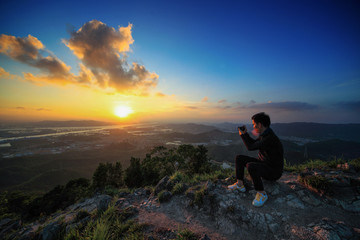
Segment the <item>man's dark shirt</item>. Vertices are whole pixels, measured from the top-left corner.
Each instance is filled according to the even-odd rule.
[[[277,172],[282,173],[284,164],[283,155],[283,147],[281,142],[275,134],[271,128],[267,128],[256,140],[250,137],[248,133],[241,135],[244,143],[249,151],[255,150],[259,150],[258,157],[262,161],[271,167]]]

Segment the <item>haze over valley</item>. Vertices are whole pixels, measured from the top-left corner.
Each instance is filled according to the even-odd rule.
[[[255,157],[258,152],[248,152],[236,130],[239,124],[230,123],[214,124],[198,124],[190,123],[184,124],[148,123],[128,125],[113,125],[109,123],[90,121],[50,121],[25,124],[8,126],[3,125],[0,131],[0,190],[32,190],[46,191],[60,184],[64,184],[72,179],[81,177],[90,178],[99,163],[112,162],[120,162],[125,169],[129,166],[131,157],[143,159],[155,146],[164,146],[168,148],[176,147],[182,144],[203,145],[207,147],[209,157],[215,162],[226,167],[234,165],[234,159],[237,154],[247,154]],[[271,126],[280,137],[284,146],[285,156],[287,164],[295,164],[302,163],[311,159],[331,160],[335,158],[352,159],[360,156],[360,124],[336,124],[298,123],[284,124],[276,123]],[[252,130],[250,124],[247,129]]]

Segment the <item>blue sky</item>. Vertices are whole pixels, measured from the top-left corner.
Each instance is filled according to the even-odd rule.
[[[197,120],[232,121],[250,119],[252,114],[261,111],[268,112],[276,122],[304,121],[338,123],[360,122],[360,3],[356,1],[288,1],[100,1],[10,1],[1,3],[0,26],[0,34],[24,38],[30,35],[36,37],[47,48],[43,55],[51,53],[71,68],[72,74],[80,74],[79,59],[64,43],[62,39],[70,39],[71,30],[76,31],[89,21],[96,20],[116,29],[132,24],[131,32],[134,41],[126,55],[126,61],[140,63],[149,71],[158,75],[158,81],[153,90],[167,96],[173,96],[172,101],[187,107],[188,114],[181,114],[180,110],[168,113],[169,119],[176,119],[178,115],[183,120]],[[44,68],[35,68],[14,59],[3,53],[0,57],[0,66],[8,73],[22,77],[22,72],[40,73]],[[8,103],[1,108],[13,108],[21,104],[8,97],[2,97]],[[3,84],[3,92],[10,83]],[[167,116],[163,111],[161,117]],[[19,82],[18,87],[24,87]]]

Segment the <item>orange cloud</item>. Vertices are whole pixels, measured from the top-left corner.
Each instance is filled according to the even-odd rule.
[[[36,111],[53,111],[51,109],[41,108],[37,108]]]
[[[0,79],[19,79],[17,80],[22,79],[16,75],[11,74],[5,70],[1,67],[0,68]]]
[[[206,96],[200,101],[203,102],[208,102],[208,97]]]
[[[143,92],[149,89],[157,86],[158,79],[158,75],[150,72],[143,66],[136,63],[129,65],[126,61],[126,57],[125,53],[130,50],[130,46],[134,41],[131,34],[132,25],[130,24],[126,27],[121,27],[117,30],[97,20],[93,20],[86,23],[77,31],[71,33],[71,38],[63,41],[83,63],[80,81],[89,81],[103,88],[110,87],[114,88],[119,92],[127,93],[132,92]]]
[[[2,53],[12,58],[22,62],[29,63],[32,61],[36,60],[39,56],[39,49],[43,49],[44,45],[36,38],[30,35],[27,36],[29,37],[21,38],[16,37],[3,34],[0,37],[0,53]]]
[[[60,60],[51,54],[44,56],[40,53],[48,52],[43,44],[37,38],[30,35],[23,38],[1,34],[0,39],[0,53],[5,55],[13,59],[41,70],[40,74],[36,75],[32,73],[24,73],[24,78],[27,80],[37,84],[44,82],[54,83],[63,85],[69,83],[102,89],[106,92],[116,92],[137,95],[146,95],[149,90],[157,86],[159,76],[155,73],[149,72],[144,66],[134,62],[130,64],[126,61],[126,53],[130,51],[130,46],[134,41],[132,37],[132,25],[130,24],[126,27],[120,27],[116,30],[97,20],[93,20],[86,23],[77,31],[72,32],[69,40],[62,40],[65,44],[81,62],[79,75],[75,75],[70,72],[70,67]],[[7,72],[0,68],[0,76],[5,77]]]
[[[0,78],[6,78],[10,77],[10,73],[9,73],[6,71],[1,67],[0,68]]]
[[[198,107],[194,106],[185,106],[182,108],[190,110],[195,110],[200,109]]]
[[[158,97],[165,97],[166,95],[166,94],[159,92],[157,92],[156,95]]]
[[[2,34],[0,37],[0,53],[4,54],[15,60],[25,63],[29,65],[43,70],[49,74],[55,76],[65,76],[69,74],[70,67],[55,57],[51,56],[44,57],[40,54],[39,50],[44,48],[44,46],[37,38],[30,35],[24,38],[10,36]]]
[[[17,61],[24,63],[42,70],[43,74],[36,76],[30,73],[24,73],[25,79],[29,80],[33,82],[43,81],[61,83],[67,83],[73,81],[73,76],[69,72],[71,68],[60,60],[53,56],[48,56],[44,57],[40,54],[39,50],[43,49],[44,45],[37,38],[30,35],[24,38],[10,36],[2,34],[0,37],[0,53],[4,54]]]

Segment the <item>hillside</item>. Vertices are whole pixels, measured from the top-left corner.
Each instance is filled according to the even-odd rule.
[[[232,178],[201,181],[186,185],[184,191],[175,190],[176,178],[166,177],[159,182],[152,193],[142,188],[137,189],[133,192],[120,192],[112,196],[106,195],[95,195],[68,207],[62,211],[52,215],[45,219],[26,224],[8,219],[3,219],[0,223],[0,236],[6,239],[60,239],[69,238],[84,239],[97,231],[98,237],[102,236],[107,239],[188,239],[214,240],[263,239],[321,240],[344,239],[352,240],[359,239],[360,235],[359,222],[360,202],[358,198],[360,182],[359,173],[353,171],[314,169],[301,175],[286,172],[280,180],[275,183],[269,182],[264,183],[269,195],[269,201],[261,208],[256,208],[251,205],[255,192],[249,183],[247,193],[227,190],[226,186],[232,182]],[[332,183],[327,193],[319,192],[298,180],[306,176],[322,176]]]
[[[278,136],[291,137],[295,137],[307,139],[320,140],[338,139],[348,141],[353,141],[360,142],[360,124],[326,124],[322,123],[300,122],[295,122],[293,123],[272,123],[271,128],[275,131]],[[216,124],[215,126],[222,130],[234,132],[238,129],[236,127],[243,124],[225,123],[220,124]],[[252,129],[252,125],[247,125],[248,129]]]
[[[216,162],[233,165],[236,154],[243,154],[257,157],[257,151],[247,151],[240,137],[236,131],[228,131],[205,125],[190,124],[166,124],[132,125],[121,128],[110,128],[103,131],[76,133],[35,138],[27,137],[22,139],[12,140],[8,142],[9,147],[0,147],[0,190],[47,191],[59,184],[64,184],[75,176],[89,178],[99,163],[104,162],[121,162],[124,167],[129,166],[131,157],[143,158],[148,150],[156,146],[164,146],[170,149],[182,144],[205,145],[208,150],[209,157]],[[330,139],[316,140],[291,136],[287,138],[282,135],[281,139],[284,147],[284,157],[289,164],[301,164],[307,161],[318,159],[328,161],[335,159],[351,160],[360,156],[360,142],[337,139]],[[278,129],[282,134],[290,134],[289,130],[299,135],[302,131],[294,131],[287,126],[296,127],[305,123],[295,123],[293,124],[274,124],[274,128],[282,125],[284,130]],[[3,130],[0,137],[8,136],[12,137],[22,135],[22,131],[7,131]],[[59,131],[55,128],[44,128],[32,133],[37,135],[51,133]],[[353,125],[335,125],[327,126],[329,130],[339,128],[347,128]],[[356,127],[352,127],[356,134],[360,136]],[[51,176],[48,181],[44,181],[45,176]],[[309,124],[317,126],[321,129],[322,124]],[[312,139],[316,135],[309,135]]]
[[[358,225],[360,209],[360,159],[354,159],[350,161],[334,160],[330,162],[320,161],[313,161],[300,165],[286,165],[282,178],[275,182],[264,181],[264,186],[270,198],[261,209],[253,207],[251,203],[256,193],[246,172],[246,193],[228,190],[227,186],[235,181],[234,170],[221,163],[216,163],[209,158],[207,148],[203,146],[181,145],[176,148],[154,147],[142,160],[132,157],[128,167],[123,168],[121,162],[111,163],[99,163],[92,175],[91,180],[83,178],[72,179],[64,185],[58,185],[44,194],[21,191],[0,191],[0,238],[5,240],[24,239],[64,240],[73,239],[79,240],[94,239],[188,239],[193,240],[226,239],[230,240],[241,239],[312,239],[316,240],[347,239],[354,240],[359,238],[360,230]],[[62,171],[50,171],[46,174],[42,174],[28,182],[29,187],[37,181],[59,181]],[[73,175],[70,170],[63,174]],[[12,168],[14,174],[18,168]]]

